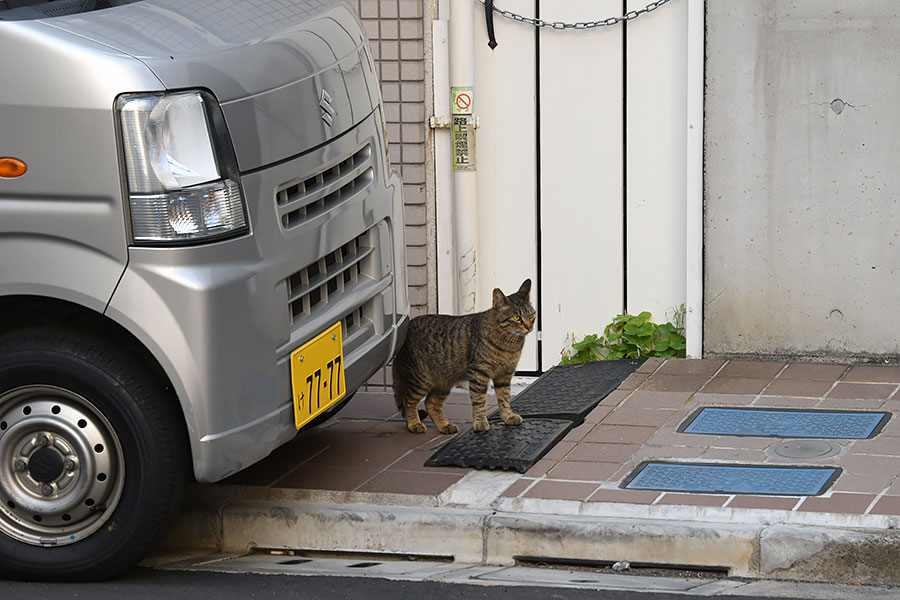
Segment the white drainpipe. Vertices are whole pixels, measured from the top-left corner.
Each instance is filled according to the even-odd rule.
[[[687,171],[686,188],[686,312],[685,318],[686,354],[689,358],[702,358],[703,324],[703,136],[704,70],[704,0],[688,0],[687,97],[687,144],[686,165]]]
[[[477,273],[477,172],[473,170],[465,172],[453,171],[453,194],[456,262],[457,270],[457,309],[460,314],[474,312],[476,305]],[[450,87],[474,87],[475,77],[474,21],[475,2],[471,0],[450,0],[449,36],[450,46]],[[473,114],[476,103],[472,102]]]

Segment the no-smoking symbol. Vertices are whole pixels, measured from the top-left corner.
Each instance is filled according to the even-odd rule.
[[[471,87],[464,87],[462,88],[452,88],[452,103],[451,110],[453,114],[472,114],[472,100],[473,96]]]

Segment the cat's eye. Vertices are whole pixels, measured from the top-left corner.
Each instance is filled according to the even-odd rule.
[[[520,321],[520,317],[517,315],[516,315],[512,317],[512,320],[517,322]]]

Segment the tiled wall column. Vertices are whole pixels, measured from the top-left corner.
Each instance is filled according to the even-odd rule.
[[[408,290],[412,316],[436,311],[436,304],[433,166],[431,136],[427,121],[433,110],[431,63],[431,24],[432,3],[428,0],[353,0],[366,32],[381,83],[391,162],[402,173],[405,215],[408,271]],[[378,373],[369,383],[369,388],[390,385],[388,373]]]

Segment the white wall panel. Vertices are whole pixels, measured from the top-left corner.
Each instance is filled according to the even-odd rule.
[[[579,336],[589,333],[602,333],[602,329],[622,308],[623,291],[622,90],[623,67],[621,26],[585,31],[542,29],[540,42],[541,146],[542,317],[543,322],[542,366],[544,371],[558,362],[566,333],[572,331]],[[552,21],[590,21],[622,14],[622,3],[617,0],[543,0],[541,4],[541,19]]]
[[[483,10],[478,8],[475,19],[476,75],[474,110],[482,125],[477,132],[479,245],[477,306],[480,311],[490,307],[493,288],[498,287],[508,294],[516,291],[525,278],[533,280],[532,299],[536,306],[539,292],[537,284],[537,255],[535,121],[535,37],[533,28],[494,15],[495,31],[499,45],[493,50],[489,49]],[[520,371],[537,371],[537,336],[534,332],[528,338],[518,367]],[[534,1],[515,2],[515,11],[533,17]]]
[[[687,112],[686,99],[688,2],[671,2],[654,12],[643,15],[627,24],[626,73],[626,137],[627,225],[626,242],[627,310],[634,314],[646,310],[652,313],[656,323],[664,321],[667,310],[685,302],[685,225]],[[647,4],[646,0],[628,0],[628,10],[639,10]]]

